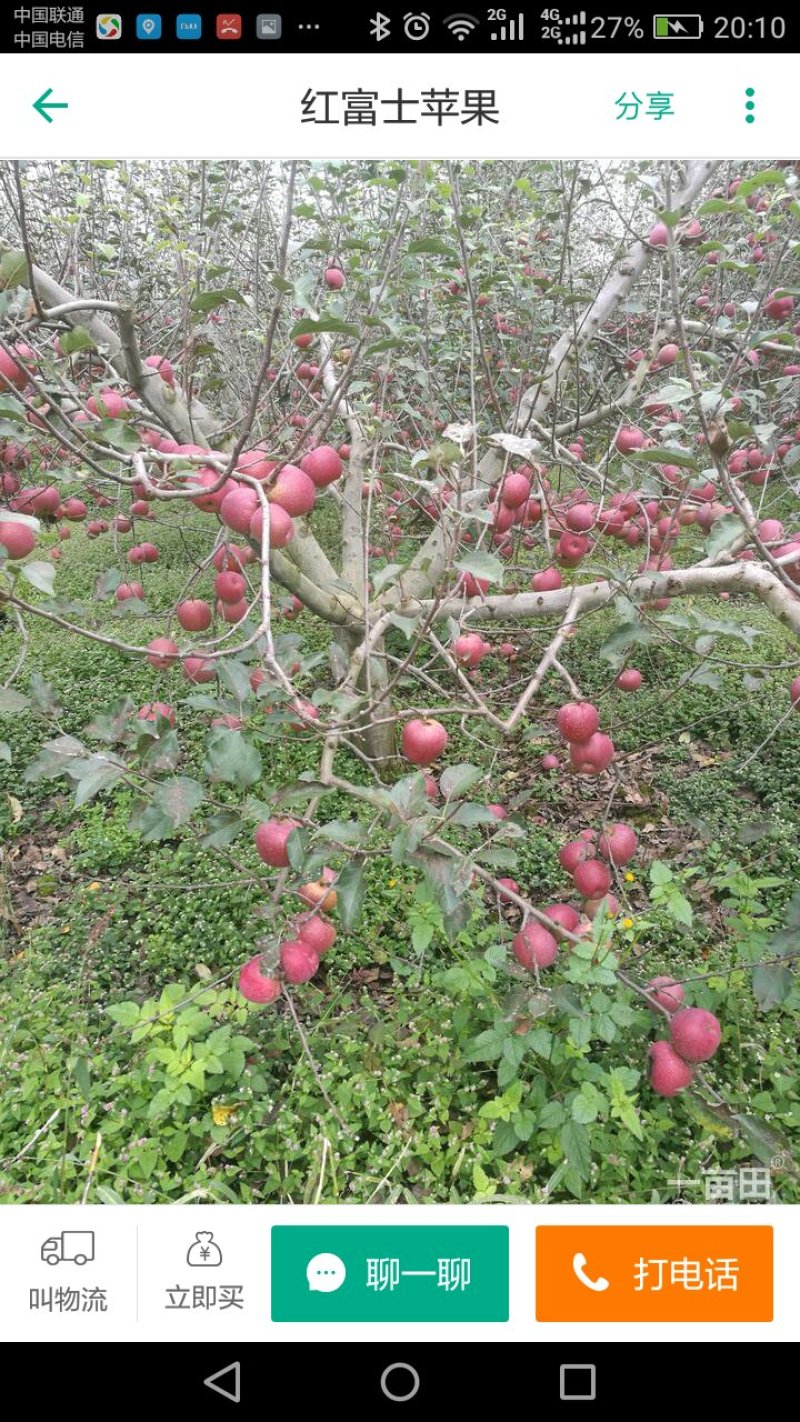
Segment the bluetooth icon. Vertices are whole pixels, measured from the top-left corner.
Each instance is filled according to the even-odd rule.
[[[379,43],[390,36],[390,18],[379,11],[370,21],[370,28],[371,36]]]

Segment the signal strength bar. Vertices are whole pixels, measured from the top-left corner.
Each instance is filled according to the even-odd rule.
[[[563,19],[561,23],[564,27],[574,27],[574,33],[567,33],[557,39],[557,45],[570,46],[586,45],[587,40],[587,34],[586,30],[587,16],[586,12],[579,12]]]
[[[494,41],[506,42],[507,40],[511,42],[521,42],[524,38],[524,13],[520,12],[515,20],[511,20],[508,25],[504,24],[500,27],[499,32],[491,32],[490,39]]]

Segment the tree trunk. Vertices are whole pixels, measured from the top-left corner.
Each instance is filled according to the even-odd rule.
[[[364,731],[360,748],[369,758],[377,772],[383,776],[389,770],[398,753],[397,746],[396,722],[393,718],[391,700],[388,694],[389,672],[384,656],[384,642],[381,638],[374,648],[374,654],[370,661],[370,672],[372,695],[369,705],[370,723]],[[359,680],[359,689],[366,689],[366,663]]]
[[[368,757],[376,772],[383,777],[390,771],[397,756],[397,734],[391,699],[386,693],[389,680],[389,672],[385,659],[385,644],[381,637],[374,647],[369,669],[369,682],[371,697],[364,707],[359,720],[365,725],[359,735],[353,738],[359,750]],[[341,653],[343,666],[347,667],[356,649],[363,643],[363,629],[357,632],[340,627],[335,634],[335,642]],[[356,689],[365,694],[368,688],[367,667],[364,663],[356,683]]]

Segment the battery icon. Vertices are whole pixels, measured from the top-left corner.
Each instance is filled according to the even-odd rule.
[[[678,15],[664,15],[654,17],[654,37],[665,39],[698,39],[702,37],[704,27],[702,15],[697,14],[682,14]]]

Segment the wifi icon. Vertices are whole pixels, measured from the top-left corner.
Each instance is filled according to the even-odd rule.
[[[458,40],[461,44],[479,24],[479,20],[474,16],[467,14],[455,14],[446,18],[443,23]]]

